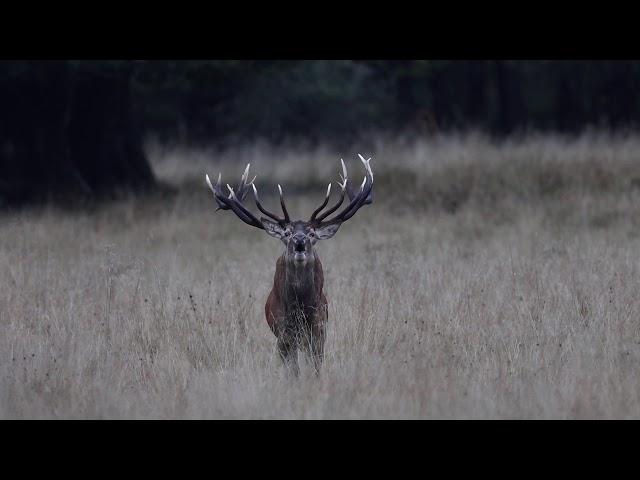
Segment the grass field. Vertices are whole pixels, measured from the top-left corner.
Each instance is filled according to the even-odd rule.
[[[363,178],[356,152],[256,145],[223,153],[149,145],[148,150],[159,178],[177,187],[177,191],[69,214],[49,206],[0,216],[0,418],[639,418],[640,407],[640,137],[616,138],[592,133],[573,140],[534,136],[495,145],[481,136],[451,136],[416,142],[386,141],[364,146],[360,153],[371,156],[377,183],[374,204],[361,209],[332,239],[317,246],[324,266],[329,318],[325,363],[319,379],[304,362],[300,379],[290,379],[282,371],[263,312],[281,243],[244,224],[229,212],[217,212],[204,182],[204,172],[235,182],[250,161],[265,203],[275,208],[275,185],[282,182],[292,216],[305,218],[321,200],[328,181],[337,179],[340,156],[347,160],[352,178]]]

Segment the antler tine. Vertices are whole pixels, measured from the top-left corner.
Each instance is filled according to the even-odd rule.
[[[264,214],[268,216],[282,225],[288,221],[285,217],[285,219],[281,218],[265,209],[260,201],[257,190],[256,186],[252,183],[254,198],[255,202],[259,210]]]
[[[281,206],[284,216],[284,220],[287,224],[288,223],[290,222],[290,218],[288,212],[286,208],[282,189],[279,183],[278,185],[279,193]]]
[[[342,174],[341,176],[344,183],[345,182],[346,184],[347,177],[348,179],[347,170],[345,164],[342,158],[341,157]]]
[[[363,163],[367,172],[371,178],[372,183],[373,181],[373,173],[371,169],[370,164],[371,156],[370,158],[365,160],[363,156],[360,154],[358,154],[359,157]]]
[[[312,214],[310,218],[309,222],[314,222],[318,213],[320,213],[326,206],[328,202],[330,197],[331,187],[332,183],[330,181],[327,188],[327,192],[325,198],[323,202]]]
[[[344,162],[342,162],[344,176],[340,175],[343,181],[342,183],[338,182],[341,188],[341,194],[339,199],[337,203],[332,207],[314,220],[317,222],[322,222],[323,219],[330,215],[338,209],[344,201],[346,184],[347,184],[346,172],[346,168],[344,166]]]
[[[215,194],[215,191],[213,186],[207,173],[205,176],[205,178],[206,182],[211,191]]]
[[[358,155],[360,159],[363,163],[367,172],[367,173],[370,177],[371,184],[373,184],[374,178],[372,170],[370,166],[371,157],[365,160],[363,156],[359,154]],[[366,199],[364,203],[367,204],[371,204],[373,201],[373,190],[371,189],[369,194]]]
[[[245,169],[241,177],[241,180],[238,186],[236,194],[235,194],[238,199],[242,202],[246,196],[249,190],[249,185],[251,185],[253,181],[248,183],[247,182],[248,177],[249,173],[250,164],[248,164]],[[255,176],[254,179],[255,181]]]
[[[221,180],[221,174],[220,172],[215,186],[212,185],[208,174],[205,175],[206,182],[209,187],[213,193],[218,207],[216,211],[221,209],[224,210],[228,210],[231,208],[227,204],[221,201],[219,197],[223,197],[224,199],[224,194],[222,193]]]
[[[350,201],[354,198],[355,194],[353,190],[351,185],[352,183],[347,177],[347,172],[343,159],[341,159],[342,168],[344,175],[343,181],[345,185],[345,189]]]

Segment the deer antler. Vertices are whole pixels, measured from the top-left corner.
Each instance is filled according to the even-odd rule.
[[[340,198],[336,204],[320,216],[316,216],[327,205],[330,195],[330,184],[324,201],[320,207],[314,211],[309,221],[319,227],[344,222],[353,216],[359,208],[366,204],[372,203],[373,199],[373,173],[370,166],[370,162],[371,158],[365,160],[363,156],[358,154],[365,167],[366,174],[358,192],[354,193],[347,175],[347,170],[343,160],[341,158],[342,172],[341,178],[342,183],[338,182],[341,187],[341,193]],[[345,190],[351,202],[339,213],[331,219],[325,221],[323,220],[336,211],[342,204],[344,200]]]
[[[223,192],[221,182],[221,172],[214,187],[211,182],[209,176],[205,175],[207,185],[213,193],[219,209],[226,210],[231,210],[244,222],[257,228],[264,229],[262,221],[257,218],[247,209],[243,203],[250,186],[252,187],[255,201],[258,208],[262,213],[277,221],[279,224],[283,225],[289,222],[289,216],[285,206],[284,200],[281,187],[278,185],[280,193],[280,200],[284,215],[283,219],[266,210],[262,205],[259,199],[256,187],[254,183],[256,176],[249,182],[247,182],[249,173],[250,164],[248,164],[242,176],[236,191],[228,184],[226,185],[229,192],[227,197]]]

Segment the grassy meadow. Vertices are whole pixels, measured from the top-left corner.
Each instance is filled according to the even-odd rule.
[[[223,152],[149,144],[148,153],[158,178],[174,188],[163,193],[72,212],[48,206],[0,215],[0,418],[259,418],[312,419],[335,418],[640,418],[640,189],[640,137],[614,137],[593,133],[574,139],[535,135],[496,144],[480,135],[445,136],[415,141],[383,140],[363,146],[360,151],[254,145]],[[337,180],[341,156],[358,184],[364,174],[356,153],[371,156],[376,181],[374,203],[361,209],[333,238],[316,246],[323,263],[329,308],[325,364],[318,379],[303,360],[300,379],[292,379],[283,373],[263,311],[282,244],[223,210],[217,213],[204,174],[235,184],[249,161],[264,203],[276,210],[276,184],[283,186],[291,216],[306,219],[322,199],[328,182]]]

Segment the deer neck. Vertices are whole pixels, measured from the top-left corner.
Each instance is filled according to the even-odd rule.
[[[314,306],[316,299],[315,269],[316,267],[315,256],[312,256],[304,265],[300,265],[293,262],[284,261],[286,266],[285,271],[284,294],[288,304],[301,307],[310,306]]]

